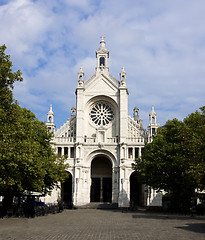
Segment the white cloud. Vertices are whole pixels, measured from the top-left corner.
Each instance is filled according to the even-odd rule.
[[[50,0],[48,5],[48,0],[11,0],[6,4],[0,5],[0,27],[1,37],[0,44],[6,43],[15,68],[20,68],[25,75],[25,83],[15,89],[15,96],[21,103],[27,107],[31,106],[32,110],[41,116],[49,104],[53,103],[57,110],[58,119],[61,125],[68,114],[67,110],[75,104],[75,88],[77,84],[77,73],[81,64],[87,78],[95,71],[95,51],[99,48],[100,34],[105,34],[107,47],[110,52],[109,64],[111,73],[118,78],[123,64],[127,73],[127,83],[130,93],[129,99],[130,115],[135,105],[139,106],[143,119],[151,110],[151,104],[155,105],[159,120],[163,124],[170,118],[177,117],[181,119],[197,109],[205,103],[204,91],[205,83],[204,79],[205,73],[205,30],[203,24],[205,20],[205,2],[201,0],[159,0],[155,1],[149,0],[140,1],[130,0],[106,0],[102,1],[88,0]],[[144,127],[147,123],[147,119],[144,119]]]
[[[41,4],[36,4],[31,1],[27,0],[16,0],[18,1],[13,1],[6,5],[0,6],[1,26],[1,32],[3,36],[1,40],[2,42],[4,41],[9,45],[12,50],[15,50],[15,54],[19,55],[27,52],[31,50],[30,48],[35,44],[44,42],[46,37],[44,34],[45,30],[49,28],[50,20],[46,13],[43,10]]]

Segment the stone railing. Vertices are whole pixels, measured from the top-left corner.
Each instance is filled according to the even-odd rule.
[[[55,137],[54,141],[52,142],[59,143],[74,143],[76,142],[76,138],[74,137]],[[100,143],[97,140],[97,138],[91,137],[87,137],[85,138],[84,136],[83,141],[84,144]],[[118,138],[116,137],[111,137],[109,138],[108,138],[103,142],[101,143],[118,143]]]
[[[77,140],[73,137],[55,137],[55,142],[58,143],[73,143]]]
[[[88,138],[90,137],[86,137],[86,139],[84,136],[84,143],[95,143],[96,142],[96,138],[92,137]]]
[[[95,76],[96,78],[96,73],[95,73],[89,77],[84,83],[84,85],[88,84]]]
[[[129,142],[140,143],[144,143],[144,138],[127,138],[127,140],[128,144]]]
[[[98,143],[97,138],[95,138],[89,137],[91,138],[87,137],[85,138],[84,139],[84,143]],[[110,137],[112,138],[108,138],[103,142],[101,143],[117,143],[118,141],[119,140],[115,137]]]
[[[134,121],[134,119],[129,116],[128,117],[128,123],[137,130],[138,129],[140,128],[140,124]]]
[[[113,75],[109,73],[109,77],[113,80],[113,82],[117,84],[118,87],[120,85],[120,83]]]
[[[105,142],[110,143],[118,143],[118,138],[117,137],[113,137],[111,138],[107,138],[107,141]]]
[[[64,125],[59,128],[61,129],[59,129],[55,132],[55,136],[57,137],[61,134],[67,129],[69,128],[69,124],[70,124],[68,120],[67,122],[63,124]]]

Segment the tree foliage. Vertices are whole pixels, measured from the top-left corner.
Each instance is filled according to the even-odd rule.
[[[50,144],[52,138],[52,134],[48,130],[44,122],[39,121],[32,112],[24,108],[21,108],[17,102],[13,98],[12,90],[16,81],[23,81],[20,71],[12,73],[12,64],[10,60],[10,56],[5,54],[6,47],[4,45],[0,47],[0,193],[4,195],[5,193],[15,194],[23,190],[33,191],[46,192],[54,187],[58,181],[64,180],[65,174],[65,170],[67,166],[64,163],[64,159],[57,157]]]
[[[204,178],[205,180],[205,107],[201,107],[201,112],[197,111],[191,114],[182,121],[175,119],[167,121],[163,127],[158,128],[157,135],[154,136],[152,143],[147,143],[144,148],[140,159],[136,159],[134,167],[140,174],[141,177],[144,182],[156,189],[162,190],[162,189],[170,193],[176,208],[181,209],[188,208],[192,197],[193,197],[197,188],[204,189],[205,185]]]

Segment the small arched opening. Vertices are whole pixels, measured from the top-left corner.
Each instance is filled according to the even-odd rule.
[[[64,182],[61,183],[61,199],[63,203],[65,208],[72,208],[72,176],[70,172],[67,172],[67,177]]]
[[[91,188],[90,201],[93,202],[107,202],[111,203],[112,201],[112,165],[111,161],[107,158],[103,156],[99,156],[95,158],[94,158],[91,164]]]
[[[100,66],[105,66],[105,58],[104,57],[100,57]]]
[[[154,122],[156,121],[154,115],[152,118],[152,123],[156,123]]]

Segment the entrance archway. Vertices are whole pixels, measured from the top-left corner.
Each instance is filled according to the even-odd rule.
[[[65,181],[61,183],[61,198],[65,208],[72,208],[72,177],[71,173],[67,172],[68,176]]]
[[[112,202],[112,165],[111,161],[107,158],[103,156],[99,156],[95,158],[94,158],[91,165],[91,193],[90,198],[91,202]]]
[[[132,173],[130,177],[130,205],[131,207],[144,206],[144,186],[139,180],[138,174],[136,171]]]

